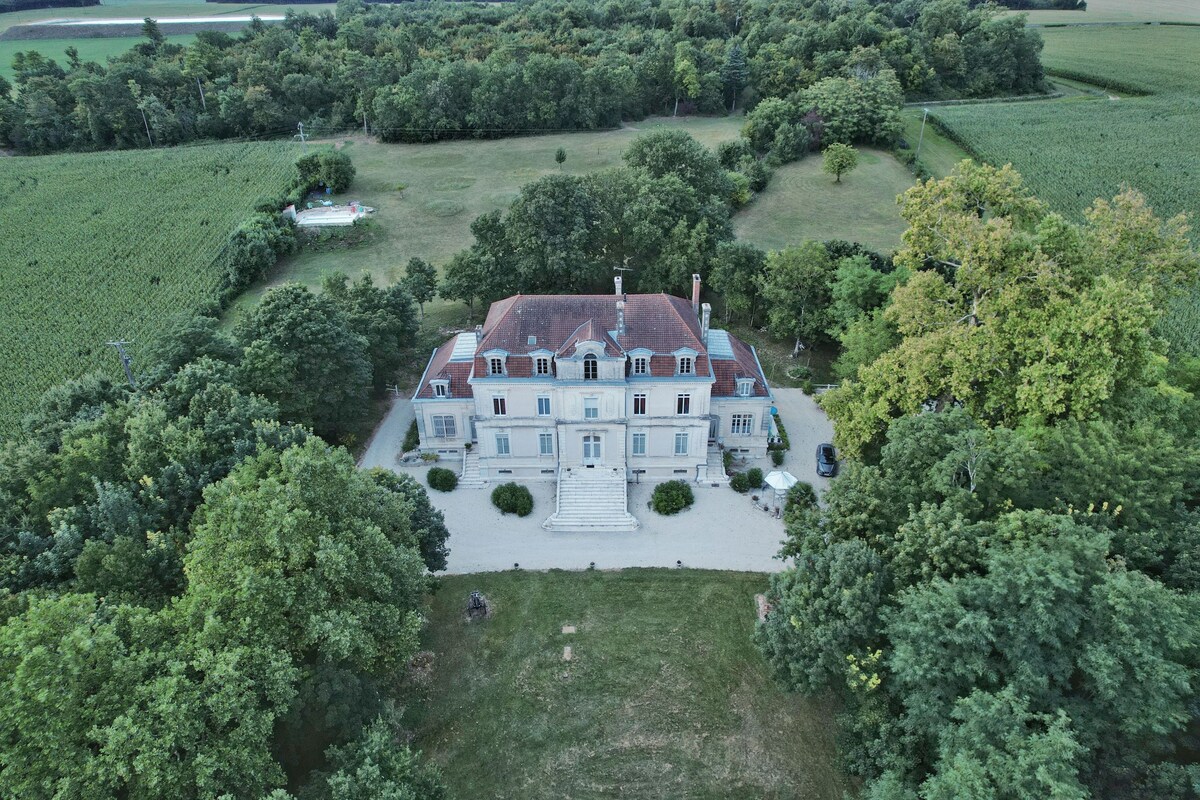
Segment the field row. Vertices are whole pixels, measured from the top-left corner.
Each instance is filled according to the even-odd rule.
[[[294,147],[257,144],[0,160],[0,192],[8,199],[0,211],[0,228],[6,232],[0,244],[0,350],[7,355],[0,365],[0,435],[10,431],[43,391],[58,381],[98,369],[120,374],[115,355],[105,342],[115,339],[131,339],[137,346],[154,338],[174,318],[214,299],[221,275],[223,250],[231,233],[257,203],[282,191],[294,175]]]

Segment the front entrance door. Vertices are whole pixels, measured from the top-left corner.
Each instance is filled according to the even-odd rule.
[[[594,466],[601,463],[601,437],[598,435],[585,435],[583,438],[583,464],[586,466]]]

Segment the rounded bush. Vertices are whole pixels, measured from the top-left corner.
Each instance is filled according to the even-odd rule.
[[[784,451],[777,449],[770,449],[770,457],[773,465],[777,467],[781,466],[784,460]]]
[[[657,512],[664,515],[672,515],[685,509],[694,503],[694,495],[691,487],[684,480],[673,480],[658,485],[654,490],[651,502],[652,508]]]
[[[491,502],[503,513],[514,513],[521,517],[527,516],[532,512],[534,503],[531,492],[524,486],[511,482],[497,486],[491,493]]]
[[[763,472],[759,467],[748,469],[746,475],[749,486],[752,489],[760,489],[763,485]]]
[[[746,493],[750,487],[749,481],[745,473],[736,473],[731,477],[730,486],[734,491],[741,493]]]
[[[430,487],[439,491],[448,492],[454,490],[457,485],[457,476],[452,470],[439,467],[433,467],[428,472],[427,477],[427,481]]]

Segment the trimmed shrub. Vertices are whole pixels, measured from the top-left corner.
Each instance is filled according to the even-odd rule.
[[[454,490],[457,485],[457,476],[452,470],[439,467],[433,467],[428,472],[427,477],[427,481],[430,487],[439,491],[448,492]]]
[[[402,452],[408,452],[414,450],[419,446],[419,434],[416,420],[414,419],[411,423],[406,433],[402,446]]]
[[[736,473],[731,477],[730,486],[733,490],[739,493],[746,493],[750,487],[749,481],[745,473]]]
[[[529,515],[533,509],[534,503],[531,493],[526,487],[513,482],[509,482],[496,487],[491,494],[491,502],[503,513],[513,513],[521,517]]]
[[[756,467],[747,471],[746,475],[750,488],[756,490],[761,488],[763,484],[763,473],[761,469]]]
[[[779,449],[770,449],[770,456],[772,463],[775,467],[781,466],[784,460],[784,452]]]
[[[654,490],[651,502],[653,510],[664,515],[673,515],[691,506],[694,502],[694,494],[689,484],[682,480],[673,480],[658,485]]]
[[[787,432],[778,414],[774,414],[773,417],[779,436],[782,442],[782,449],[786,450],[790,449],[790,443]]]

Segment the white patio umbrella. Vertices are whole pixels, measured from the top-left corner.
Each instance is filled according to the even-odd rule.
[[[793,486],[799,482],[797,478],[788,472],[776,470],[768,473],[765,478],[765,484],[775,489],[776,505],[778,505],[784,494]]]

